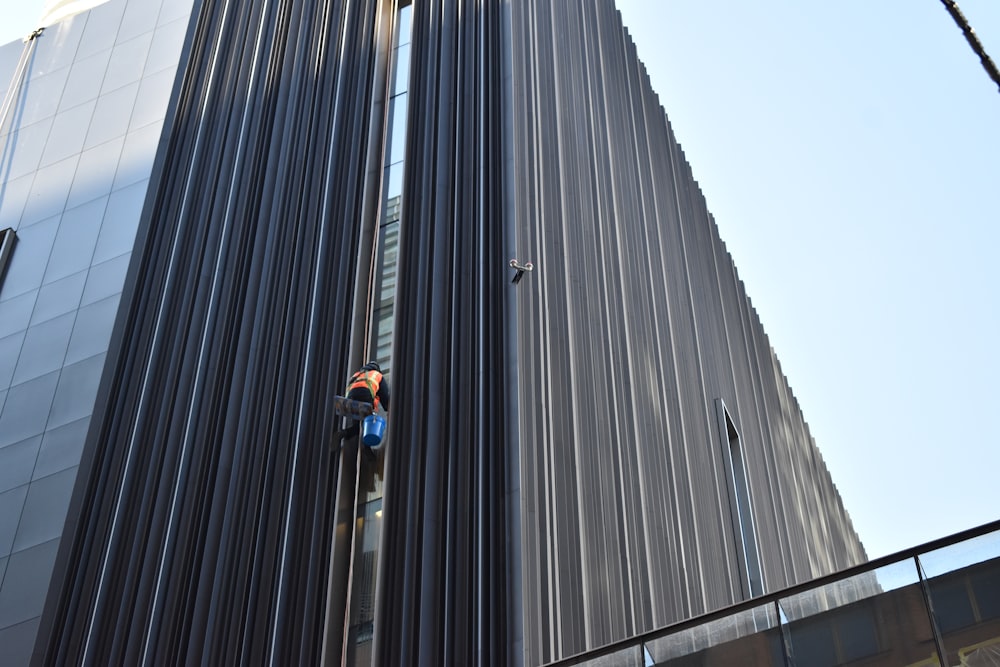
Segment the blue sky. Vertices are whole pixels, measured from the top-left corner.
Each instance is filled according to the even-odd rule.
[[[996,262],[1000,231],[1000,95],[940,0],[843,0],[833,3],[774,0],[763,3],[711,0],[618,0],[619,8],[744,282],[870,557],[880,556],[1000,518],[1000,389],[1000,274]],[[1000,4],[994,0],[957,0],[994,61],[1000,59]]]
[[[842,0],[836,4],[781,0],[753,4],[735,0],[618,0],[618,5],[767,332],[870,557],[880,556],[1000,518],[1000,347],[1000,273],[996,266],[1000,221],[1000,95],[939,0]],[[1000,62],[1000,1],[958,0],[995,62]],[[3,0],[0,45],[25,36],[41,14],[42,0]]]

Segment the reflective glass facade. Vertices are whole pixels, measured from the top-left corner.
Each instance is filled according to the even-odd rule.
[[[753,605],[746,604],[605,649],[556,663],[559,667],[574,665],[593,667],[679,667],[739,665],[743,667],[837,667],[851,665],[895,667],[988,667],[1000,663],[1000,522],[838,574],[786,592],[774,593]]]
[[[18,238],[0,289],[0,665],[26,665],[41,614],[100,379],[191,10],[191,0],[114,0],[53,25],[27,45],[17,41],[0,48],[0,79],[10,102],[0,128],[0,229],[11,228]]]

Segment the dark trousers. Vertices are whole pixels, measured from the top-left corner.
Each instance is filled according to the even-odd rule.
[[[373,403],[372,395],[366,388],[358,387],[350,391],[346,397],[350,400],[371,404]],[[341,440],[348,438],[357,436],[360,431],[360,421],[350,418],[348,427],[338,432],[335,436],[336,439]]]

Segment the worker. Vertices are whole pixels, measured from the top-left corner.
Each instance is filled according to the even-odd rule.
[[[390,394],[389,384],[382,374],[378,362],[370,361],[350,377],[347,388],[346,397],[350,400],[371,404],[373,412],[380,407],[387,412],[389,408]],[[352,419],[350,426],[335,434],[336,441],[355,436],[359,433],[360,423]]]

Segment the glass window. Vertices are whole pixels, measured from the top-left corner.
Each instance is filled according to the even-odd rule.
[[[400,162],[404,159],[407,116],[407,94],[403,93],[392,98],[390,105],[390,111],[387,135],[389,139],[389,147],[386,157],[386,163],[390,165]]]
[[[404,44],[394,51],[395,61],[393,65],[393,69],[391,95],[397,95],[408,90],[408,86],[410,69],[410,44]]]
[[[408,4],[400,8],[398,16],[398,22],[396,34],[394,40],[394,46],[398,46],[404,44],[409,44],[412,36],[412,5]]]

